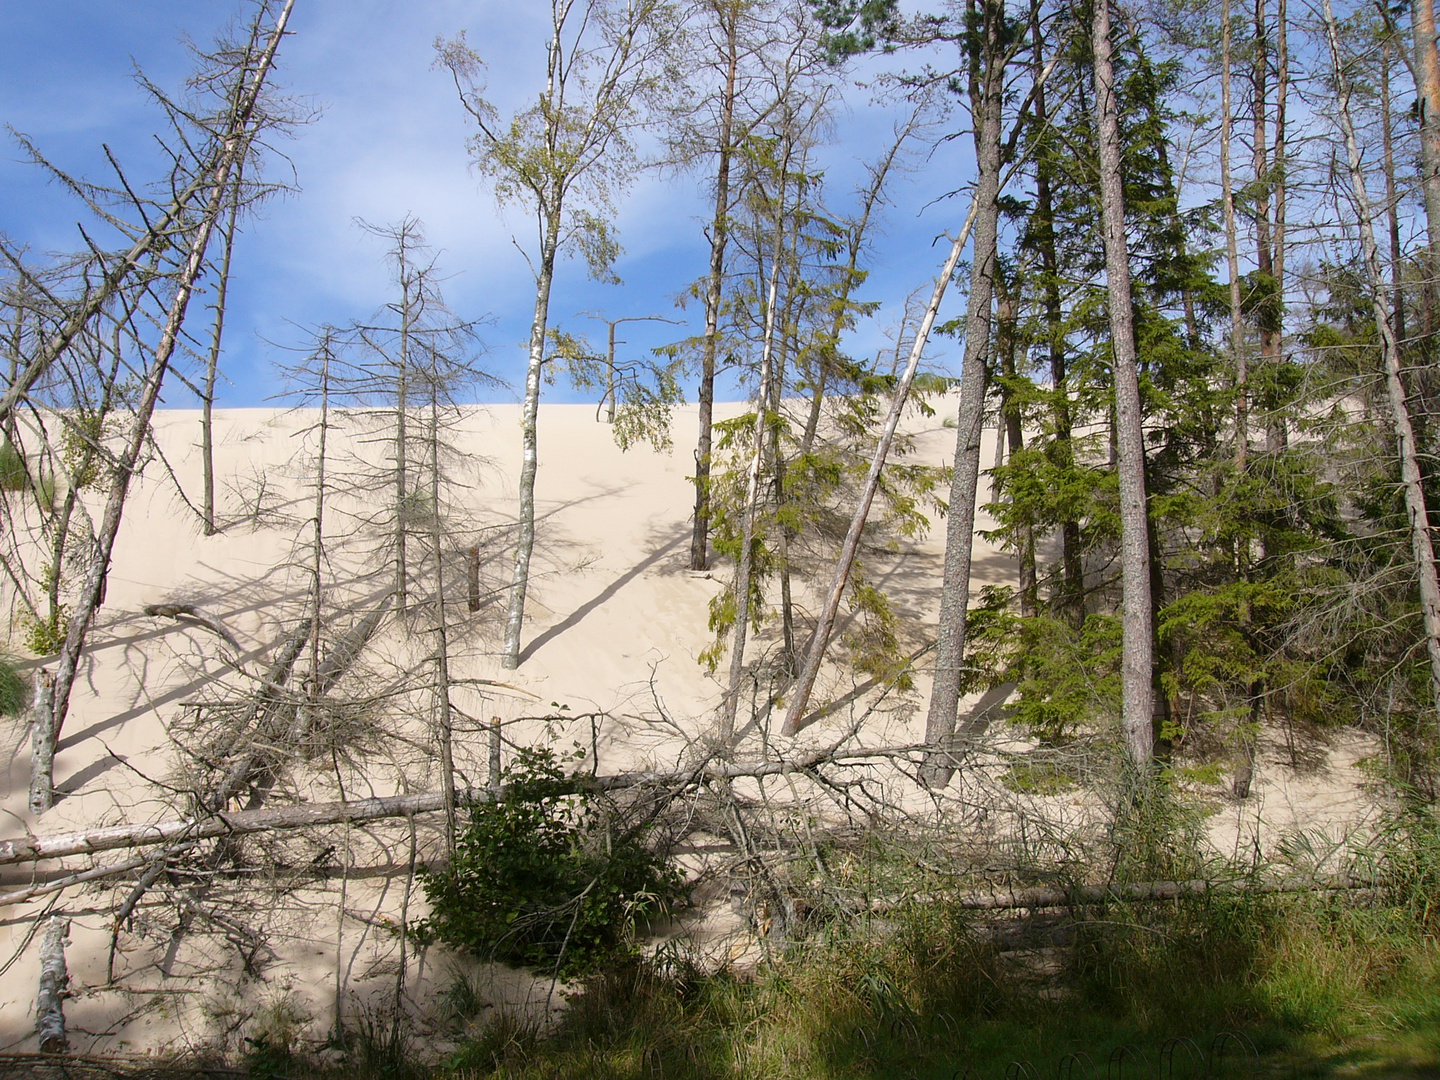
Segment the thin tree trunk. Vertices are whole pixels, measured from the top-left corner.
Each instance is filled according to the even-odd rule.
[[[217,284],[214,308],[215,316],[207,359],[202,402],[202,458],[203,480],[202,505],[203,531],[207,536],[216,534],[214,485],[213,430],[213,406],[223,334],[232,255],[237,226],[243,163],[237,165],[233,196],[223,237],[223,255]]]
[[[1002,386],[1000,412],[1005,442],[1011,459],[1025,447],[1021,411],[1008,382],[1018,377],[1016,357],[1016,305],[1002,277],[997,273],[996,352],[999,368],[1008,384]],[[1016,543],[1019,611],[1024,618],[1038,614],[1038,590],[1034,524],[1027,519],[1018,525]]]
[[[1033,220],[1043,276],[1043,302],[1050,375],[1054,437],[1051,444],[1052,459],[1058,467],[1067,469],[1073,465],[1074,457],[1068,390],[1059,266],[1055,234],[1051,163],[1048,153],[1042,150],[1036,160],[1036,213]],[[1080,530],[1078,521],[1068,518],[1061,523],[1061,552],[1062,586],[1058,607],[1068,614],[1072,626],[1078,629],[1084,618],[1084,570],[1080,552]],[[1038,18],[1032,21],[1035,124],[1040,131],[1046,131],[1049,123],[1045,86],[1042,37]]]
[[[1234,464],[1237,474],[1245,470],[1248,452],[1248,371],[1244,345],[1241,286],[1238,253],[1238,239],[1231,157],[1232,127],[1232,25],[1230,0],[1221,0],[1221,106],[1219,151],[1227,266],[1229,279],[1230,349],[1234,372],[1235,416]],[[1109,0],[1096,0],[1102,7]]]
[[[1254,18],[1253,99],[1253,170],[1256,193],[1254,213],[1258,287],[1265,292],[1257,306],[1261,366],[1272,371],[1278,366],[1281,354],[1280,297],[1275,292],[1273,233],[1270,219],[1273,178],[1269,155],[1268,115],[1269,57],[1266,21],[1266,0],[1255,0]],[[1282,445],[1278,416],[1264,415],[1264,423],[1268,453],[1278,452]]]
[[[535,531],[534,489],[538,466],[538,416],[549,302],[553,278],[560,224],[557,217],[547,221],[540,259],[534,315],[531,332],[522,419],[522,466],[519,484],[519,512],[518,533],[506,627],[502,666],[507,669],[518,669],[530,561],[533,550]]]
[[[399,357],[396,368],[395,435],[394,439],[395,535],[395,593],[398,611],[404,612],[408,603],[408,581],[407,520],[409,508],[408,473],[408,377],[410,372],[409,343],[411,319],[411,302],[408,266],[407,238],[402,232],[397,241],[398,268],[402,294]]]
[[[167,370],[179,343],[188,304],[204,266],[205,252],[229,187],[232,170],[238,166],[246,150],[245,130],[285,29],[295,0],[287,0],[250,82],[239,96],[239,107],[231,113],[206,204],[195,227],[150,367],[142,384],[130,438],[115,467],[95,547],[94,562],[78,596],[57,665],[54,693],[54,738],[59,738],[68,709],[69,699],[90,625],[103,597],[109,567],[131,481],[147,440],[150,423]],[[53,804],[53,777],[47,777],[47,789],[42,795],[46,810]]]
[[[444,540],[440,513],[441,483],[439,448],[439,395],[438,374],[431,378],[430,424],[429,439],[431,482],[431,540],[433,548],[437,618],[436,671],[435,699],[437,712],[442,790],[445,800],[445,837],[447,850],[453,854],[456,834],[456,792],[454,766],[448,619],[444,577]]]
[[[741,547],[737,561],[734,585],[735,616],[727,690],[723,704],[719,734],[722,744],[728,748],[734,736],[735,721],[743,679],[743,661],[750,614],[750,596],[753,561],[752,547],[754,542],[771,385],[776,314],[783,242],[784,170],[777,196],[777,240],[768,285],[760,371],[760,381],[757,395],[751,460],[749,464]]]
[[[709,564],[710,481],[712,469],[714,391],[729,212],[729,181],[733,148],[732,144],[738,58],[738,11],[722,4],[718,9],[722,19],[728,18],[725,28],[727,45],[725,90],[722,98],[714,215],[712,220],[710,262],[705,301],[705,333],[702,349],[702,363],[698,392],[699,429],[695,459],[695,496],[690,568],[697,571],[707,569]]]
[[[1338,35],[1330,0],[1322,0],[1322,10],[1338,94],[1338,116],[1346,146],[1353,196],[1377,332],[1380,338],[1392,424],[1397,438],[1403,490],[1419,584],[1420,604],[1436,710],[1440,715],[1440,586],[1417,448],[1406,392],[1402,381],[1400,355],[1385,294],[1385,282],[1373,230],[1372,216],[1359,147],[1350,111],[1350,87],[1341,56]],[[1417,0],[1417,23],[1420,17]]]
[[[983,419],[988,375],[985,360],[989,345],[997,247],[1005,54],[1002,40],[1003,0],[993,0],[985,5],[982,85],[978,94],[977,141],[976,221],[957,421],[956,449],[950,490],[935,669],[926,722],[926,744],[942,745],[952,736],[957,716],[965,648]],[[927,783],[944,786],[953,771],[932,754],[922,774]]]
[[[1109,0],[1098,0],[1094,6],[1092,37],[1102,213],[1109,314],[1112,340],[1120,510],[1122,595],[1122,733],[1127,753],[1137,771],[1148,772],[1153,756],[1153,632],[1143,426],[1133,320],[1130,270],[1126,232],[1118,110],[1111,53]]]
[[[1403,289],[1403,254],[1401,239],[1393,139],[1393,121],[1391,95],[1391,42],[1387,39],[1381,50],[1380,98],[1386,203],[1389,234],[1391,287],[1393,296],[1393,320],[1397,341],[1403,345],[1406,338],[1405,313]]]

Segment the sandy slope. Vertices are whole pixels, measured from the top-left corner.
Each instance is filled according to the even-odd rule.
[[[503,681],[505,687],[462,685],[455,699],[470,717],[515,720],[557,712],[611,714],[600,735],[602,770],[673,758],[684,745],[681,735],[638,720],[664,711],[689,735],[703,734],[720,688],[695,660],[708,641],[707,604],[723,587],[727,567],[707,576],[686,571],[692,491],[687,481],[696,420],[694,407],[680,410],[670,456],[642,448],[622,455],[588,406],[549,405],[542,409],[537,543],[521,669],[503,673],[495,660],[504,597],[495,596],[457,626],[455,678]],[[204,538],[157,461],[151,462],[130,503],[103,607],[60,745],[55,774],[65,799],[39,823],[27,811],[28,738],[15,726],[0,800],[5,835],[171,816],[186,800],[160,786],[181,764],[170,733],[190,701],[202,698],[220,671],[213,637],[141,614],[146,603],[193,602],[231,627],[248,656],[257,661],[298,615],[307,577],[297,562],[304,554],[306,414],[238,409],[217,414],[222,509],[234,514],[261,477],[271,493],[269,522],[235,523],[220,535]],[[291,860],[342,843],[356,868],[342,913],[334,881],[293,891],[273,910],[234,913],[266,928],[275,956],[256,978],[242,972],[243,946],[199,929],[171,937],[174,910],[142,918],[119,937],[119,989],[105,986],[110,937],[109,894],[72,891],[56,907],[73,918],[69,959],[76,996],[67,1009],[79,1048],[147,1050],[213,1044],[236,1046],[239,1036],[292,1011],[315,1034],[329,1027],[337,999],[351,1011],[386,998],[400,973],[393,925],[406,903],[395,872],[405,864],[408,836],[400,827],[326,838],[296,838],[284,852]],[[463,522],[449,539],[456,554],[475,542],[483,548],[486,589],[506,580],[519,459],[518,406],[468,410],[456,441],[473,457],[460,498]],[[1347,738],[1332,763],[1300,779],[1262,759],[1256,799],[1214,817],[1217,844],[1242,844],[1258,815],[1276,829],[1329,819],[1336,827],[1368,812],[1353,762],[1372,750],[1359,738]],[[0,1049],[30,1046],[38,965],[30,927],[47,902],[0,908],[0,991]],[[878,574],[902,611],[913,643],[933,638],[944,533],[939,524],[928,537],[891,557]],[[357,613],[386,585],[365,553],[364,498],[331,519],[334,595],[353,597]],[[199,492],[198,414],[173,410],[158,417],[155,434],[186,493]],[[377,766],[359,780],[364,793],[427,788],[430,766],[420,758]],[[876,738],[918,739],[926,684],[924,674],[908,706],[889,714]],[[941,465],[953,451],[954,436],[937,418],[912,422],[922,459]],[[411,997],[448,978],[453,960],[429,953],[404,969]],[[974,586],[1012,581],[1014,560],[980,542]],[[467,779],[484,780],[484,739],[462,735],[456,761]],[[352,435],[336,460],[379,462],[385,449]],[[543,998],[549,985],[521,979],[495,995]],[[552,726],[549,737],[589,744],[588,723]],[[30,881],[31,868],[0,868],[0,890]],[[518,740],[540,739],[542,724],[517,722],[509,730]],[[465,584],[454,574],[446,595],[463,612]],[[393,626],[377,647],[399,648]],[[331,797],[320,782],[299,796]],[[987,432],[984,462],[993,460],[993,432]]]

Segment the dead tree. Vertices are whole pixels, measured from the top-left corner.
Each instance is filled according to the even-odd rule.
[[[51,729],[57,739],[63,726],[82,651],[103,591],[131,483],[149,438],[149,427],[168,369],[180,344],[190,300],[207,266],[206,258],[212,233],[231,193],[233,175],[267,124],[274,120],[263,107],[262,94],[295,0],[287,0],[267,34],[260,29],[270,12],[268,4],[257,13],[251,36],[252,45],[211,80],[222,103],[216,114],[201,127],[198,156],[181,156],[177,179],[189,173],[205,178],[198,189],[204,200],[176,222],[168,238],[178,256],[169,273],[175,288],[160,319],[160,333],[144,362],[144,373],[129,432],[115,462],[100,526],[96,533],[91,567],[78,595],[56,666]],[[31,781],[45,809],[53,802],[53,779],[42,771]],[[7,391],[5,401],[26,392],[40,376],[38,371],[27,381],[25,375]],[[193,115],[171,106],[175,116]],[[80,305],[76,315],[88,310],[88,302]],[[8,411],[0,400],[0,418]]]

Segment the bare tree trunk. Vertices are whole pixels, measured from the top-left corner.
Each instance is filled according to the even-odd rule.
[[[223,254],[217,283],[214,307],[215,315],[207,361],[202,400],[202,467],[203,471],[202,522],[204,534],[208,536],[216,534],[214,487],[213,430],[213,406],[226,312],[228,287],[233,248],[237,227],[243,166],[241,161],[235,171],[234,192],[223,237]]]
[[[1000,420],[1011,461],[1025,447],[1021,411],[1008,381],[1018,377],[1016,357],[1017,342],[1016,333],[1017,312],[1015,302],[1001,274],[996,273],[997,302],[996,311],[996,356],[1001,373],[1008,382],[1001,388]],[[1019,610],[1023,618],[1038,614],[1038,590],[1034,524],[1027,519],[1017,526],[1016,548]],[[997,443],[1002,440],[997,431]]]
[[[1068,467],[1073,464],[1074,456],[1067,379],[1059,264],[1055,235],[1051,164],[1047,154],[1042,152],[1036,162],[1036,211],[1034,224],[1042,262],[1044,323],[1046,329],[1055,434],[1052,453],[1057,466]],[[1066,519],[1061,524],[1061,552],[1062,588],[1058,606],[1068,615],[1072,625],[1077,629],[1083,621],[1085,592],[1084,571],[1080,550],[1080,530],[1078,520]],[[1045,86],[1042,35],[1037,17],[1032,22],[1035,124],[1043,132],[1049,125]]]
[[[65,943],[68,936],[69,921],[59,915],[52,915],[46,927],[40,951],[41,974],[36,1004],[36,1027],[40,1052],[47,1054],[64,1054],[69,1050],[63,1009],[69,979],[65,956]]]
[[[54,677],[47,669],[41,668],[35,672],[31,714],[32,736],[31,780],[29,802],[31,812],[38,816],[53,805],[52,778],[57,736],[54,705]]]
[[[1227,265],[1229,278],[1230,346],[1235,385],[1235,434],[1234,461],[1237,474],[1245,470],[1248,452],[1248,368],[1245,354],[1234,186],[1231,164],[1232,118],[1231,68],[1232,64],[1232,25],[1230,0],[1221,0],[1221,108],[1219,149]],[[1109,0],[1096,0],[1102,6]]]
[[[95,546],[94,561],[76,603],[57,665],[54,694],[54,735],[58,739],[68,708],[70,695],[90,625],[103,596],[111,558],[132,479],[147,440],[150,423],[168,367],[179,342],[189,301],[204,267],[205,255],[213,229],[229,190],[231,174],[246,153],[246,128],[250,124],[256,100],[284,32],[295,0],[286,0],[260,61],[239,97],[239,107],[232,111],[214,171],[207,202],[195,226],[154,355],[141,388],[130,438],[116,465]],[[53,794],[49,790],[41,794],[46,808],[53,804]]]
[[[1273,235],[1270,218],[1273,177],[1269,156],[1268,115],[1269,57],[1266,21],[1266,0],[1255,0],[1254,13],[1253,101],[1253,172],[1256,193],[1254,211],[1258,288],[1265,291],[1257,306],[1261,366],[1273,372],[1280,362],[1282,337],[1280,319],[1283,303],[1276,289]],[[1277,453],[1282,445],[1283,422],[1276,416],[1265,415],[1263,420],[1268,452]]]
[[[965,646],[983,421],[988,374],[985,362],[989,344],[998,232],[1005,52],[1002,41],[1004,0],[991,0],[984,7],[983,81],[974,100],[977,166],[976,213],[957,424],[956,447],[950,492],[935,668],[926,722],[926,743],[941,746],[953,735],[958,710]],[[944,786],[953,770],[931,755],[922,774],[927,783]]]
[[[1126,232],[1118,112],[1111,53],[1109,0],[1096,0],[1092,31],[1099,159],[1099,174],[1113,362],[1120,510],[1123,638],[1121,727],[1126,750],[1136,770],[1147,774],[1153,757],[1153,626],[1143,427],[1133,320],[1130,270]]]
[[[714,215],[711,224],[711,248],[705,300],[705,334],[702,349],[702,364],[698,390],[699,431],[695,459],[695,498],[690,563],[691,570],[706,570],[709,564],[710,480],[712,469],[714,390],[729,213],[729,185],[733,146],[733,129],[738,61],[738,10],[730,4],[720,4],[715,8],[723,20],[727,46],[725,88],[722,96]]]
[[[397,609],[403,613],[408,604],[408,566],[407,535],[409,510],[408,471],[408,402],[410,364],[409,355],[409,342],[411,319],[410,283],[407,271],[406,237],[403,232],[397,239],[397,256],[402,294],[401,320],[399,340],[399,358],[396,367],[396,389],[394,443],[395,531],[395,590]]]
[[[538,409],[540,397],[549,301],[553,280],[560,224],[557,217],[547,221],[540,259],[534,315],[531,332],[522,417],[522,466],[519,484],[519,512],[518,533],[506,627],[502,665],[506,669],[518,669],[530,561],[533,550],[535,531],[534,489],[538,466]]]
[[[1399,210],[1393,140],[1393,120],[1391,94],[1391,41],[1387,38],[1381,49],[1380,95],[1384,172],[1389,239],[1391,288],[1393,295],[1394,326],[1397,342],[1403,344],[1406,338],[1405,311],[1403,289],[1403,252],[1401,241]]]
[[[478,545],[473,545],[468,548],[467,555],[467,608],[469,612],[474,613],[479,611],[481,605],[480,584],[480,549]]]
[[[1373,230],[1372,215],[1360,151],[1350,111],[1350,87],[1340,51],[1338,35],[1330,0],[1322,0],[1322,10],[1338,94],[1338,118],[1344,137],[1364,260],[1385,370],[1392,425],[1396,434],[1404,495],[1419,586],[1420,604],[1436,709],[1440,714],[1440,586],[1417,448],[1406,392],[1401,378],[1401,360],[1385,294],[1385,281]],[[1416,5],[1417,25],[1421,17],[1419,0]]]
[[[456,834],[456,792],[454,767],[448,617],[444,577],[444,541],[440,511],[441,494],[439,406],[439,379],[432,377],[431,388],[429,445],[430,455],[432,516],[431,523],[437,617],[436,672],[435,700],[437,712],[442,790],[445,800],[445,835],[447,850],[453,853]]]
[[[769,279],[752,451],[748,474],[741,549],[738,556],[733,588],[735,613],[727,691],[724,699],[719,732],[722,745],[728,747],[733,739],[737,709],[743,681],[745,648],[750,614],[750,595],[753,570],[752,548],[754,542],[760,483],[770,400],[777,302],[784,238],[783,215],[785,177],[782,169],[780,187],[776,197],[777,213],[776,220],[777,238]]]

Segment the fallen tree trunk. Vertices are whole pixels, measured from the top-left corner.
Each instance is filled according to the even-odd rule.
[[[0,840],[0,865],[30,862],[115,850],[262,832],[403,817],[443,810],[446,793],[431,792],[348,801],[237,811],[163,821],[93,828],[58,834]],[[822,765],[845,765],[886,758],[903,757],[922,752],[927,748],[904,746],[840,753],[832,748],[801,757],[748,763],[706,760],[689,769],[670,772],[634,772],[592,777],[580,775],[572,778],[579,790],[614,791],[650,784],[657,786],[697,783],[709,779],[759,777],[811,771]],[[490,802],[496,795],[486,786],[456,792],[461,801],[477,803]]]
[[[40,952],[41,973],[36,1004],[36,1029],[39,1048],[43,1054],[64,1054],[68,1048],[63,1006],[68,984],[68,974],[65,956],[65,945],[70,921],[55,914],[51,918],[44,935]]]

